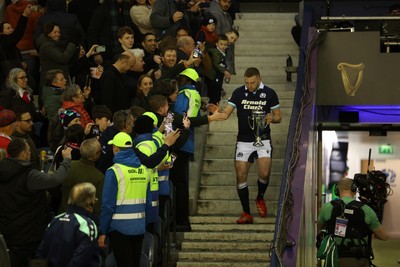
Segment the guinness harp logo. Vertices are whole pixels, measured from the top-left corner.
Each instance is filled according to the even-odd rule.
[[[341,72],[342,78],[343,83],[345,91],[348,96],[355,96],[356,91],[358,90],[362,82],[363,78],[363,73],[364,67],[365,67],[363,63],[357,64],[351,64],[342,62],[337,65],[337,69]]]

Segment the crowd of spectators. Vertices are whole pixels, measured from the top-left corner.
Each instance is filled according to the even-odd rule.
[[[140,249],[144,231],[151,232],[164,213],[164,205],[171,189],[169,181],[176,187],[177,210],[175,218],[178,230],[190,231],[188,190],[189,172],[189,160],[193,157],[194,127],[216,121],[226,119],[217,106],[221,98],[223,79],[227,82],[234,73],[234,44],[240,35],[233,27],[234,13],[238,11],[236,1],[226,0],[131,0],[71,0],[13,0],[7,4],[0,29],[0,188],[2,203],[8,203],[1,208],[0,230],[10,250],[11,266],[27,266],[30,258],[47,258],[49,266],[67,266],[71,257],[58,257],[54,253],[60,244],[50,240],[63,226],[72,229],[82,223],[94,229],[80,233],[90,238],[84,243],[88,246],[85,257],[72,257],[77,265],[84,265],[104,255],[99,248],[109,246],[107,237],[111,237],[111,245],[115,250],[115,259],[119,267],[125,261],[126,255],[123,248],[129,238],[134,237],[134,251]],[[144,184],[147,207],[144,211],[146,219],[132,231],[116,219],[131,206],[120,207],[120,190],[127,190],[127,197],[134,199],[143,193],[129,193],[130,187],[120,188],[121,179],[131,173],[129,169],[149,173],[148,182]],[[201,115],[202,97],[209,100],[209,115]],[[79,183],[91,183],[75,190],[85,195],[83,200],[70,190]],[[67,226],[61,222],[72,214],[75,220]],[[74,255],[74,247],[68,247],[68,255]],[[44,159],[40,156],[43,150],[49,153]],[[91,242],[100,235],[99,244]],[[137,264],[137,252],[136,258],[128,261]]]

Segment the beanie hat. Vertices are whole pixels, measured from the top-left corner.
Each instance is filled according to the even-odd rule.
[[[112,140],[108,141],[109,146],[110,145],[113,145],[117,147],[124,148],[128,148],[132,147],[133,144],[132,139],[128,134],[124,132],[119,132],[121,133],[116,134]]]
[[[150,117],[146,115],[142,115],[137,118],[135,122],[135,132],[138,134],[152,133],[154,128],[154,120]]]
[[[16,116],[14,112],[12,110],[6,109],[0,106],[0,127],[4,127],[9,125],[16,121]]]
[[[215,17],[210,13],[206,13],[203,18],[202,23],[202,25],[207,26],[209,24],[213,23],[217,24],[217,21]]]
[[[60,119],[62,126],[66,129],[70,123],[70,122],[76,118],[81,118],[81,115],[77,112],[73,110],[64,110],[60,115]]]

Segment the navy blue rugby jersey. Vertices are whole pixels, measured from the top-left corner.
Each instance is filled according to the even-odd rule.
[[[237,109],[238,125],[239,130],[238,132],[237,141],[246,142],[255,142],[255,136],[253,131],[249,125],[249,119],[253,110],[262,110],[268,113],[273,113],[270,111],[279,107],[279,101],[276,92],[272,89],[266,86],[261,82],[259,88],[254,92],[249,92],[244,85],[236,89],[235,90],[232,95],[228,102],[232,106]],[[270,140],[270,129],[269,124],[265,129],[262,135],[262,140]]]

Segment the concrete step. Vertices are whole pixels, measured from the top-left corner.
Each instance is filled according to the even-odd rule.
[[[229,133],[227,128],[225,132],[222,131],[218,132],[208,132],[207,135],[207,145],[230,145],[235,146],[237,138],[237,135],[229,131]],[[273,146],[282,146],[286,145],[287,140],[287,131],[283,131],[279,132],[274,130],[271,135],[271,138]]]
[[[294,24],[294,17],[297,13],[237,13],[235,23],[242,20],[244,21],[253,20],[264,20],[264,21],[268,20],[268,22],[273,21],[278,21],[282,20],[287,21],[292,21]]]
[[[227,185],[219,186],[211,185],[213,186],[200,186],[199,191],[199,199],[202,200],[212,199],[213,200],[236,200],[238,197],[237,189],[236,185],[228,186]],[[265,199],[267,202],[273,200],[278,200],[280,193],[280,187],[276,186],[269,186],[267,191],[265,195]],[[249,195],[257,195],[258,189],[259,188],[255,185],[249,187]]]
[[[293,53],[295,55],[297,51],[295,48],[296,48],[296,44],[292,37],[293,36],[288,35],[273,37],[269,36],[269,34],[267,34],[262,36],[254,38],[240,39],[240,37],[235,45],[235,48],[249,45],[254,44],[263,44],[266,46],[272,45],[276,45],[276,43],[285,43],[292,46],[292,41],[295,45],[291,50],[286,52],[291,54]],[[293,55],[292,54],[292,59],[293,59]],[[297,56],[298,58],[298,54],[297,52]]]
[[[239,225],[243,227],[237,232],[232,231],[232,232],[219,231],[207,232],[188,232],[184,233],[184,241],[191,241],[195,240],[200,241],[258,241],[269,242],[273,240],[273,235],[274,235],[273,231],[254,231],[248,230],[248,227],[243,225]]]
[[[286,19],[282,19],[274,20],[276,19],[271,20],[261,19],[248,19],[250,20],[242,19],[238,19],[240,20],[236,20],[234,24],[235,26],[258,27],[261,25],[264,27],[259,28],[261,32],[265,31],[265,28],[268,27],[274,26],[278,28],[286,29],[289,28],[291,29],[295,24],[293,20],[291,21]],[[247,27],[246,30],[247,32]]]
[[[232,172],[201,172],[201,185],[204,186],[212,185],[215,186],[236,186],[236,177],[235,173],[231,171]],[[274,187],[280,186],[282,177],[282,172],[271,172],[270,177],[270,181],[269,185]],[[256,185],[258,178],[258,173],[249,173],[247,181],[249,185]]]
[[[246,31],[240,31],[240,28],[239,30],[240,36],[237,42],[237,43],[242,42],[242,43],[246,42],[250,42],[254,39],[261,38],[275,38],[279,40],[280,38],[289,39],[288,37],[291,37],[291,30],[287,31],[287,29],[280,31],[274,31],[264,32],[260,35],[260,31],[254,30],[254,28],[251,28],[247,29],[246,27]],[[290,44],[294,43],[296,45],[295,41],[293,39],[286,44]],[[299,50],[298,46],[294,51],[298,51]]]
[[[235,241],[227,242],[211,242],[206,241],[202,242],[182,242],[182,250],[200,250],[205,251],[209,250],[216,251],[232,251],[236,250],[247,251],[253,251],[257,250],[268,251],[270,245],[266,242],[239,242]]]
[[[290,35],[291,34],[291,30],[294,25],[290,25],[289,23],[285,23],[280,25],[275,24],[275,25],[263,22],[264,21],[251,20],[253,21],[241,21],[237,23],[235,23],[236,28],[238,29],[239,33],[244,30],[247,31],[253,31],[258,28],[260,36],[268,36],[268,33],[273,32],[285,32]],[[259,26],[262,25],[262,27]]]
[[[243,230],[243,227],[242,227],[236,223],[231,223],[229,224],[197,224],[191,223],[192,231],[199,232],[204,231],[202,232],[221,231],[234,231]],[[274,231],[275,227],[275,226],[274,222],[270,224],[250,224],[247,230],[254,231]]]
[[[230,200],[198,200],[197,207],[197,214],[200,215],[232,215],[238,216],[232,221],[235,222],[237,220],[242,212],[242,207],[238,197],[236,201]],[[269,201],[266,203],[268,211],[267,212],[268,216],[276,216],[278,207],[278,201]],[[255,201],[256,195],[250,195],[250,210],[253,216],[256,217],[258,216]],[[268,189],[266,193],[268,195]]]
[[[203,167],[202,171],[206,172],[215,171],[233,171],[234,173],[234,163],[233,159],[209,159],[205,158],[204,160],[203,158]],[[274,171],[282,171],[283,167],[284,159],[273,159],[272,161],[272,165],[271,170]],[[257,168],[256,164],[252,164],[250,168],[249,172],[253,173],[257,172]]]
[[[177,267],[242,267],[246,266],[257,267],[268,267],[270,266],[269,262],[248,261],[244,264],[243,262],[234,262],[228,260],[221,262],[217,261],[201,262],[181,261],[177,262]]]
[[[261,58],[264,59],[269,62],[262,62],[262,60],[258,60],[250,61],[251,60],[246,61],[241,59],[235,59],[235,64],[238,66],[249,66],[255,67],[260,69],[263,68],[267,67],[273,69],[273,68],[277,68],[286,67],[286,60],[288,56],[288,52],[287,54],[282,56],[269,59],[269,57],[265,57]],[[294,60],[292,55],[292,58],[293,66],[297,66],[298,64],[297,60]],[[244,71],[243,73],[239,72],[235,72],[239,75],[244,75]],[[255,57],[249,57],[252,58],[257,58]]]
[[[276,55],[276,53],[286,54],[286,55],[292,51],[296,51],[297,47],[296,48],[296,44],[275,44],[265,45],[261,43],[250,43],[252,44],[248,44],[235,46],[235,54],[254,56],[265,56]]]
[[[263,64],[263,66],[270,66],[272,67],[284,65],[286,66],[286,60],[288,56],[289,52],[289,50],[287,53],[280,55],[275,55],[267,57],[249,56],[236,56],[235,54],[235,63],[238,64],[249,64],[254,65]],[[295,54],[290,54],[294,65],[298,65],[299,56],[298,52],[293,53]]]
[[[232,216],[222,215],[216,216],[212,215],[206,216],[195,215],[197,216],[192,216],[191,215],[190,220],[192,224],[231,224],[231,223],[236,221],[237,217],[236,216]],[[275,223],[277,217],[273,217],[269,216],[264,218],[257,217],[257,216],[253,218],[253,225],[256,224],[268,224]],[[249,226],[251,225],[246,225]]]
[[[179,252],[179,260],[205,261],[209,260],[218,261],[226,261],[224,260],[244,262],[248,261],[267,262],[269,259],[268,252],[267,250],[262,253],[259,251],[253,251],[249,252],[249,251],[242,252],[238,251],[232,252],[222,252],[224,253],[216,252],[210,252],[198,251],[195,250],[191,251],[183,251]]]

